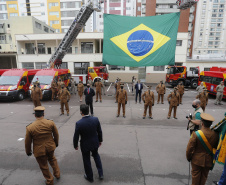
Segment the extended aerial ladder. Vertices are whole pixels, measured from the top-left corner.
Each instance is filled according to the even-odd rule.
[[[93,2],[88,1],[88,5],[83,5],[80,10],[70,27],[59,45],[55,52],[51,57],[49,61],[49,68],[55,68],[53,67],[60,68],[61,64],[62,64],[62,60],[66,54],[73,42],[76,38],[93,12],[94,12],[94,10],[99,12],[100,10],[100,3],[98,3],[98,0],[93,0]]]
[[[178,9],[180,9],[184,10],[190,8],[198,2],[200,0],[177,0],[176,3],[178,7]]]

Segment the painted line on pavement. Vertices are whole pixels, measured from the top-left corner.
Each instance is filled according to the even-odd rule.
[[[130,90],[128,84],[129,83],[125,83],[127,84],[128,91],[130,92]]]
[[[24,140],[24,138],[20,138],[16,141],[20,141]]]
[[[107,90],[107,92],[108,92],[112,84],[112,82]]]

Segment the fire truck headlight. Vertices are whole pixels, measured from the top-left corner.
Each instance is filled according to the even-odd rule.
[[[16,90],[17,89],[17,85],[15,85],[11,87],[10,86],[10,90]]]

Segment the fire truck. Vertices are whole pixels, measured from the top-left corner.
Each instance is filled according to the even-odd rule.
[[[196,88],[198,85],[198,81],[200,72],[199,67],[193,67],[188,70],[186,66],[169,66],[168,68],[167,66],[166,83],[172,86],[176,86],[180,83],[183,83],[184,86],[191,86],[192,88]]]
[[[60,68],[61,64],[62,64],[62,60],[70,48],[71,45],[78,35],[82,29],[92,13],[95,11],[100,12],[100,3],[102,3],[103,2],[96,0],[91,1],[93,2],[89,1],[88,5],[83,5],[80,10],[77,16],[72,23],[70,27],[62,40],[55,52],[52,56],[49,61],[49,67],[52,68]],[[71,76],[77,81],[75,82],[82,81],[85,85],[90,76],[94,83],[98,78],[106,80],[108,80],[108,74],[107,69],[104,65],[99,67],[88,67],[88,71],[87,74],[76,74]]]
[[[221,83],[219,82],[224,81],[224,86],[225,86],[223,94],[223,98],[226,99],[226,68],[220,67],[214,67],[210,68],[210,71],[203,71],[200,73],[199,82],[199,86],[202,81],[203,83],[203,84],[207,89],[209,93],[209,94],[216,95],[216,87]]]

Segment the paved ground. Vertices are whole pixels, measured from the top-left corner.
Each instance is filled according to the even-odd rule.
[[[185,157],[186,148],[189,138],[189,133],[186,129],[187,121],[185,117],[192,111],[191,103],[197,93],[193,90],[189,89],[185,93],[183,100],[183,105],[179,106],[177,114],[178,120],[171,119],[167,120],[168,104],[165,96],[165,104],[155,104],[153,108],[153,120],[146,119],[142,120],[143,108],[143,104],[135,104],[134,97],[127,87],[129,94],[129,100],[126,109],[126,118],[121,117],[116,118],[117,105],[114,98],[114,89],[111,84],[106,96],[103,97],[103,103],[94,103],[94,112],[95,116],[99,117],[102,126],[104,141],[100,149],[100,153],[103,165],[105,179],[101,183],[98,179],[98,174],[94,167],[95,184],[112,185],[186,185],[188,182],[188,177],[189,165]],[[27,157],[24,150],[24,143],[25,129],[27,124],[31,123],[34,119],[32,102],[28,99],[20,102],[0,102],[0,185],[44,185],[45,182],[34,157],[35,156]],[[62,185],[69,185],[74,184],[83,185],[90,184],[83,179],[84,173],[81,152],[74,150],[72,140],[76,121],[80,119],[78,96],[73,95],[70,102],[70,116],[60,116],[59,103],[56,101],[43,101],[42,103],[46,108],[45,116],[49,119],[53,119],[59,129],[60,139],[60,143],[55,153],[59,163],[62,177],[59,181],[55,180],[55,184]],[[223,106],[214,106],[214,97],[211,97],[207,107],[206,112],[212,114],[216,119],[216,123],[224,117],[226,101]],[[209,175],[207,184],[211,185],[213,180],[219,180],[223,167],[217,164],[214,169]],[[168,94],[172,88],[168,88],[166,94]]]

